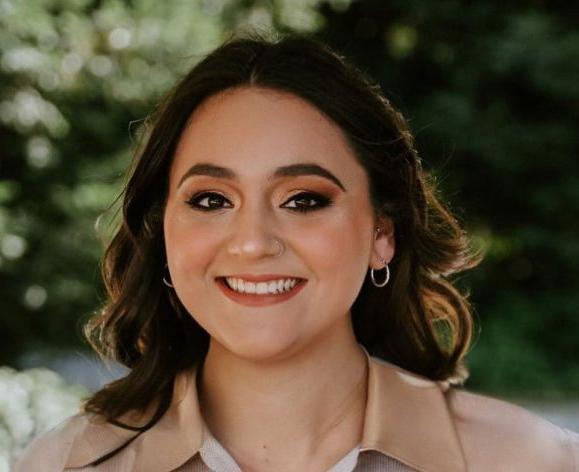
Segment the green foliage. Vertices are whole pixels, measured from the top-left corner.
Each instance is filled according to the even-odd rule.
[[[138,122],[150,111],[158,97],[201,55],[223,38],[220,18],[186,2],[168,4],[149,1],[136,2],[131,6],[124,2],[103,2],[98,7],[91,2],[64,1],[60,2],[3,2],[0,29],[2,49],[0,101],[0,125],[2,129],[2,173],[0,183],[0,220],[2,301],[1,332],[11,334],[0,342],[0,360],[11,363],[23,350],[57,343],[67,347],[79,344],[79,322],[99,306],[104,295],[99,278],[98,258],[103,250],[94,223],[121,190],[123,172],[128,165],[131,149],[130,123]]]
[[[579,100],[579,33],[571,26],[572,8],[513,3],[441,1],[437,2],[417,1],[357,2],[346,13],[332,16],[319,35],[357,61],[370,75],[379,78],[385,92],[410,120],[425,167],[433,170],[452,206],[473,236],[475,245],[486,249],[486,259],[480,267],[460,279],[460,285],[469,287],[478,318],[477,338],[469,357],[471,387],[499,393],[552,396],[573,395],[579,384],[579,333],[578,302],[579,270],[576,263],[579,247],[576,232],[579,184],[577,158],[579,135],[576,131]]]
[[[579,323],[577,209],[579,198],[577,117],[579,108],[579,33],[572,27],[573,8],[534,3],[442,0],[352,1],[229,0],[190,2],[47,0],[40,2],[0,1],[0,332],[0,363],[12,363],[24,350],[45,345],[78,346],[80,321],[98,307],[104,296],[98,275],[103,231],[94,229],[96,220],[118,194],[131,151],[131,133],[171,83],[234,29],[256,26],[284,31],[314,32],[378,80],[386,93],[410,120],[425,167],[433,170],[452,206],[488,256],[482,266],[461,279],[460,284],[470,287],[480,326],[470,358],[471,386],[494,392],[563,395],[579,388]]]

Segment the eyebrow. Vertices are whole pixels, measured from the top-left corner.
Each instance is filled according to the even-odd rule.
[[[269,179],[295,176],[310,175],[316,175],[328,179],[337,185],[345,192],[346,190],[341,181],[333,174],[330,171],[319,165],[311,163],[301,163],[278,167]],[[190,168],[181,178],[179,182],[178,187],[188,178],[195,175],[201,175],[227,179],[237,181],[238,177],[232,169],[208,163],[197,163]]]

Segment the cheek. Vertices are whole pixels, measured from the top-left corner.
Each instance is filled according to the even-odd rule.
[[[209,263],[218,243],[218,238],[215,237],[215,229],[207,224],[200,224],[193,219],[181,214],[167,214],[164,222],[165,240],[165,246],[172,276],[179,278],[187,277],[187,275],[205,268]]]
[[[328,281],[327,289],[337,289],[336,285],[345,286],[354,286],[363,281],[370,253],[370,248],[368,235],[371,231],[372,221],[369,212],[357,211],[352,208],[347,208],[329,218],[322,218],[318,221],[304,227],[300,233],[298,245],[307,256],[312,272],[317,273],[321,279],[320,282]]]

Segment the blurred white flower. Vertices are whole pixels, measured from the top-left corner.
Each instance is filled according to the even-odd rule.
[[[67,418],[77,413],[80,409],[82,399],[89,393],[83,386],[67,385],[60,376],[51,370],[42,368],[36,368],[20,371],[7,367],[0,367],[0,472],[8,469],[8,464],[13,463],[32,439],[50,429]]]

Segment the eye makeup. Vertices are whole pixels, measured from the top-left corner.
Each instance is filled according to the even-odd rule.
[[[303,213],[308,213],[321,210],[332,205],[334,200],[317,192],[309,191],[303,191],[296,194],[286,201],[281,207],[289,209],[291,211]],[[205,212],[211,212],[231,207],[227,207],[219,206],[220,203],[226,202],[230,203],[228,199],[219,193],[214,191],[203,191],[197,193],[185,202],[195,210]],[[286,206],[290,203],[295,203],[295,206]],[[317,202],[312,205],[311,202]],[[305,204],[302,202],[310,202]],[[212,205],[216,203],[218,206]]]

